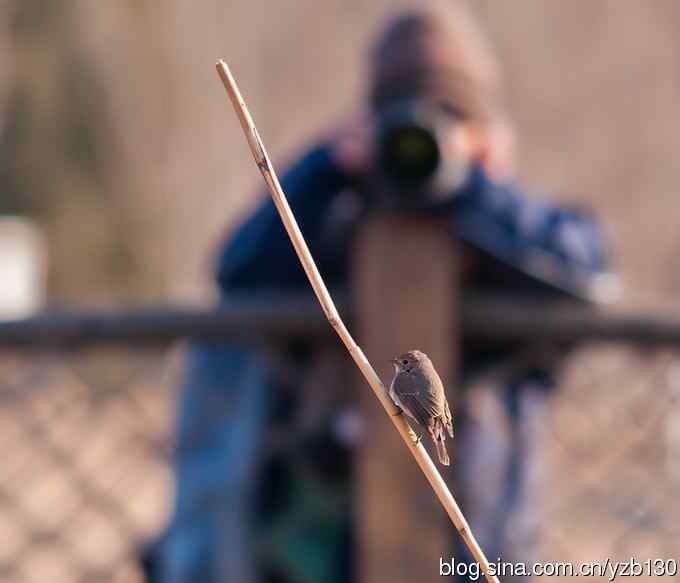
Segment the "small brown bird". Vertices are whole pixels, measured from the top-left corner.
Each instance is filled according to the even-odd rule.
[[[395,367],[395,376],[390,386],[389,394],[394,403],[419,424],[426,428],[436,447],[440,463],[448,466],[450,462],[445,444],[446,432],[453,438],[452,417],[442,382],[432,363],[427,355],[417,350],[411,350],[392,360]]]

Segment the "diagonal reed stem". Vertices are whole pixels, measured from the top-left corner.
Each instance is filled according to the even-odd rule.
[[[256,163],[268,187],[275,205],[312,287],[329,323],[333,327],[385,410],[421,469],[463,540],[485,575],[488,583],[499,583],[498,578],[489,572],[489,563],[472,533],[460,508],[422,444],[414,442],[412,430],[389,397],[385,388],[375,371],[348,331],[338,312],[314,261],[285,196],[257,130],[228,66],[223,60],[218,60],[216,68],[238,117]]]

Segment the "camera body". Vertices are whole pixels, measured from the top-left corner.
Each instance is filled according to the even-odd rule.
[[[467,177],[469,162],[453,152],[452,141],[460,118],[455,112],[440,105],[423,100],[409,99],[395,102],[378,112],[374,132],[374,142],[375,166],[371,182],[371,198],[376,206],[398,209],[429,209],[452,201]]]

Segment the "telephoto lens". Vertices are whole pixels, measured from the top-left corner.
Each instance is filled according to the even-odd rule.
[[[446,144],[454,132],[458,117],[454,112],[439,105],[419,100],[402,100],[386,107],[378,113],[374,139],[377,165],[371,191],[373,201],[381,206],[428,209],[452,200],[463,183],[467,174],[468,162],[454,156]]]
[[[382,138],[380,153],[381,166],[386,176],[397,183],[402,183],[411,186],[418,185],[430,179],[436,171],[440,162],[440,151],[435,135],[429,130],[408,121],[404,123],[399,123],[387,128]]]

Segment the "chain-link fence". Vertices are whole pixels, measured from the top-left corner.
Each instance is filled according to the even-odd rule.
[[[612,343],[582,347],[570,357],[552,407],[549,436],[551,455],[551,487],[543,493],[542,514],[545,518],[543,532],[544,558],[554,561],[604,561],[607,556],[615,561],[680,558],[680,407],[680,353],[677,349],[658,347],[633,347]]]
[[[182,364],[180,341],[186,336],[263,335],[272,337],[292,329],[307,334],[325,328],[318,312],[258,306],[211,314],[167,313],[111,315],[104,318],[60,317],[0,325],[0,414],[0,580],[9,583],[39,582],[142,581],[137,561],[144,542],[162,528],[170,510],[171,482],[167,464],[171,447],[173,394]],[[625,321],[580,312],[581,325],[566,317],[516,319],[511,334],[574,336],[600,337],[600,341],[585,343],[570,354],[561,375],[561,388],[554,396],[545,439],[551,467],[550,485],[540,496],[542,554],[546,560],[575,561],[631,558],[679,558],[680,546],[680,348],[672,345],[678,327],[639,318]],[[474,324],[474,314],[463,323],[469,330]],[[493,316],[493,310],[484,310],[484,319]]]
[[[173,373],[170,363],[172,350],[131,347],[121,348],[80,348],[76,350],[41,352],[4,351],[0,356],[0,441],[2,452],[0,477],[0,580],[8,582],[141,581],[135,571],[135,555],[140,544],[162,526],[168,509],[169,483],[167,467],[169,407]]]

